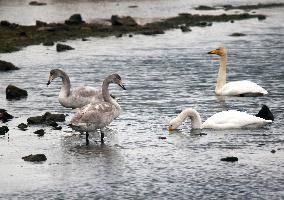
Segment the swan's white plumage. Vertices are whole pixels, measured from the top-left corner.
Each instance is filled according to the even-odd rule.
[[[221,95],[226,96],[236,96],[244,94],[262,94],[264,95],[268,93],[267,91],[257,84],[253,82],[245,80],[243,81],[236,81],[227,83],[222,87],[220,96]]]
[[[245,113],[247,112],[242,112],[234,110],[230,110],[228,111],[223,111],[215,114],[209,118],[202,124],[202,128],[220,129],[224,129],[245,128],[254,128],[261,127],[267,124],[272,122],[271,120],[267,120]]]

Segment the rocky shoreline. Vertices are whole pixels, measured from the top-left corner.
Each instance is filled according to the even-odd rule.
[[[88,37],[98,37],[115,36],[120,37],[126,34],[139,34],[150,35],[163,34],[166,30],[179,28],[184,29],[184,27],[200,26],[202,27],[211,25],[215,22],[232,22],[236,20],[244,20],[254,18],[261,20],[263,20],[267,17],[265,15],[244,13],[240,14],[203,15],[186,13],[182,13],[177,16],[155,22],[142,25],[137,24],[131,16],[121,17],[114,15],[110,18],[111,25],[95,23],[85,23],[80,14],[75,14],[73,15],[63,23],[47,23],[40,21],[36,21],[36,25],[30,26],[26,26],[20,25],[6,21],[0,21],[0,53],[7,53],[17,51],[26,46],[40,44],[46,45],[47,44],[52,46],[55,42]]]

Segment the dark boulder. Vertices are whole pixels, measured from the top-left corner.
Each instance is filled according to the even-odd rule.
[[[22,89],[19,88],[13,85],[8,85],[6,89],[6,99],[18,99],[23,98],[28,96],[28,94],[26,90]]]
[[[139,25],[137,23],[132,17],[128,16],[124,16],[120,17],[117,15],[112,15],[111,18],[111,22],[113,26],[135,26]]]
[[[246,36],[247,35],[243,33],[239,33],[235,32],[237,33],[233,33],[229,36],[238,37]]]
[[[216,10],[216,8],[204,5],[201,5],[195,8],[197,10]]]
[[[0,60],[0,71],[7,71],[14,70],[18,70],[20,69],[13,64],[9,62]]]
[[[41,26],[46,26],[47,24],[48,23],[38,20],[36,20],[36,26],[43,27]]]
[[[26,125],[28,124],[22,123],[18,125],[18,128],[23,131],[26,131],[28,126]]]
[[[35,162],[39,162],[46,161],[47,159],[45,155],[43,154],[34,154],[36,155],[30,154],[32,155],[22,157],[22,158],[24,161]]]
[[[42,43],[44,47],[45,46],[53,46],[54,44],[54,42],[52,41],[46,41]]]
[[[48,5],[46,3],[34,1],[29,2],[29,5],[34,6],[39,6]]]
[[[183,25],[181,26],[180,27],[181,31],[184,32],[190,32],[191,31],[190,27],[186,26],[187,25]]]
[[[144,30],[146,31],[142,31],[141,34],[146,35],[153,35],[162,34],[166,33],[162,30]]]
[[[10,22],[6,20],[2,20],[0,23],[1,26],[7,26],[7,27],[11,26],[11,23]]]
[[[8,113],[7,113],[5,109],[0,109],[0,121],[2,121],[4,123],[8,121],[14,117]]]
[[[61,52],[69,50],[73,50],[74,48],[71,47],[71,46],[63,44],[58,43],[56,46],[56,48],[57,52]]]
[[[46,132],[42,129],[38,129],[40,130],[37,130],[33,133],[36,134],[40,137],[44,135],[45,133]]]
[[[81,15],[79,14],[75,14],[71,16],[70,17],[69,19],[65,21],[65,24],[72,25],[79,25],[85,23],[82,19]]]
[[[43,124],[54,127],[56,127],[59,125],[55,122],[61,122],[65,121],[65,115],[63,114],[53,114],[49,112],[46,112],[45,114],[41,116],[29,117],[27,120],[28,124],[34,125]]]
[[[276,153],[276,150],[272,149],[271,152],[272,153]]]
[[[236,157],[224,157],[226,158],[221,158],[221,161],[231,162],[235,162],[238,161],[238,158]]]
[[[5,135],[9,130],[10,129],[6,126],[2,126],[1,128],[0,126],[0,135]]]

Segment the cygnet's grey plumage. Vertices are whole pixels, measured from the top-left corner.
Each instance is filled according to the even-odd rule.
[[[94,103],[98,102],[103,101],[102,92],[101,90],[97,90],[94,88],[87,86],[82,86],[77,88],[71,89],[71,85],[69,77],[65,72],[59,69],[54,69],[50,71],[50,74],[49,79],[47,84],[48,86],[51,82],[51,81],[59,77],[62,79],[63,84],[60,91],[58,98],[61,105],[68,108],[80,108],[90,103]]]
[[[105,78],[103,82],[102,89],[102,94],[104,101],[97,103],[91,103],[79,109],[72,119],[71,122],[71,127],[76,130],[88,132],[98,130],[96,129],[101,129],[105,127],[110,124],[113,120],[119,116],[121,112],[121,108],[119,104],[110,96],[108,87],[110,83],[115,83],[125,90],[126,90],[122,82],[121,77],[117,74],[112,74]],[[102,143],[104,136],[102,132],[101,139]],[[86,141],[88,145],[88,133],[87,134]]]

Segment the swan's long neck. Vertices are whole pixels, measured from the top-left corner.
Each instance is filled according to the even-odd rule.
[[[62,82],[63,84],[60,91],[60,96],[62,96],[66,97],[70,95],[70,91],[71,85],[69,77],[66,73],[62,71],[60,75],[61,79],[62,77]]]
[[[216,94],[220,94],[223,87],[226,83],[226,69],[227,59],[227,55],[225,54],[226,55],[222,55],[220,59],[220,65],[218,74],[216,87],[215,90]]]
[[[106,79],[103,81],[102,88],[102,95],[105,102],[108,102],[114,105],[118,108],[120,108],[120,105],[110,96],[108,86],[109,88],[109,84],[112,82],[110,80]]]
[[[186,120],[187,117],[190,117],[191,119],[192,129],[201,129],[202,127],[202,123],[201,118],[198,112],[194,109],[189,108],[184,110],[175,118],[181,123]]]

